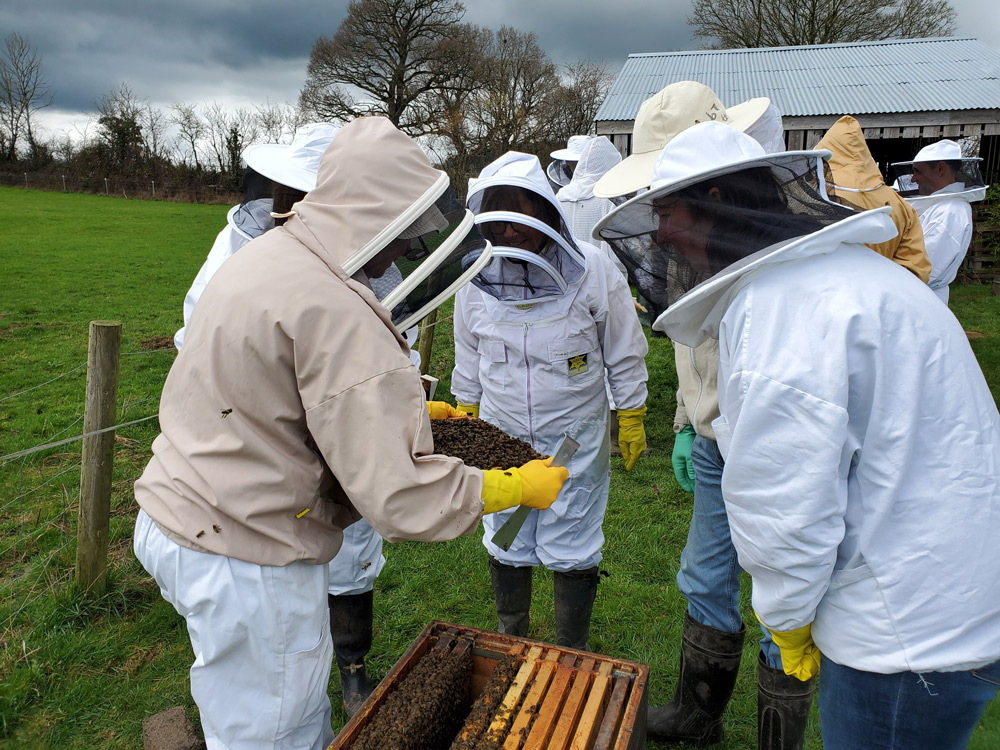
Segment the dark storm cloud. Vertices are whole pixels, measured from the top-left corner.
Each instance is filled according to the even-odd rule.
[[[346,13],[347,0],[268,0],[37,0],[30,2],[0,4],[0,36],[15,30],[24,35],[42,56],[44,73],[55,97],[45,117],[93,114],[97,100],[125,82],[136,96],[162,108],[174,103],[222,102],[225,106],[294,102],[303,84],[310,49],[318,36],[332,36]],[[557,64],[586,59],[605,62],[616,72],[629,53],[695,49],[702,45],[686,22],[693,0],[629,0],[601,3],[588,0],[467,0],[465,22],[496,29],[505,24],[538,34],[540,45]],[[958,15],[957,35],[975,36],[995,49],[1000,49],[1000,29],[991,0],[950,0]],[[62,129],[49,125],[50,133]]]
[[[553,60],[562,63],[584,59],[603,60],[617,70],[630,52],[659,52],[700,47],[686,21],[691,4],[685,0],[641,0],[634,2],[602,3],[541,0],[507,0],[502,3],[470,3],[466,18],[469,22],[495,29],[506,24],[522,30],[537,33],[541,46]]]
[[[172,0],[168,2],[117,2],[82,3],[65,0],[54,2],[38,2],[0,10],[0,29],[17,31],[26,36],[42,55],[45,74],[55,93],[54,108],[92,110],[97,99],[125,81],[137,96],[159,102],[211,99],[214,90],[222,97],[260,90],[259,102],[293,100],[305,75],[305,67],[312,44],[320,33],[332,32],[340,22],[345,4],[314,0],[286,5],[274,2],[214,0]],[[278,78],[286,79],[286,86],[275,88]]]

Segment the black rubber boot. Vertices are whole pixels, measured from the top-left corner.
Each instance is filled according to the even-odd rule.
[[[650,708],[647,717],[647,737],[651,740],[670,743],[686,742],[699,746],[707,746],[721,742],[723,738],[722,715],[735,687],[745,635],[745,625],[738,633],[728,633],[701,624],[685,613],[678,684],[673,699],[667,705]]]
[[[554,608],[556,635],[556,645],[587,651],[590,624],[599,578],[598,567],[588,569],[563,572],[554,571]]]
[[[758,656],[758,750],[802,750],[808,717],[811,709],[816,677],[804,682],[793,676],[786,675],[783,671],[768,666],[762,652]]]
[[[366,671],[364,660],[372,645],[373,607],[373,593],[370,591],[362,594],[352,595],[328,595],[330,615],[330,627],[339,674],[344,713],[350,718],[371,694],[373,688]]]
[[[494,592],[496,609],[499,620],[498,632],[522,637],[527,635],[529,624],[529,614],[531,598],[533,568],[529,566],[519,567],[505,565],[490,556],[489,561],[492,588]]]

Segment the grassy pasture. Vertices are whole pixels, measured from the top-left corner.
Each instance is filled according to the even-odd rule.
[[[81,600],[71,588],[80,456],[78,441],[0,465],[0,748],[141,748],[141,722],[149,715],[179,704],[198,720],[186,683],[191,654],[184,625],[130,553],[130,536],[136,508],[131,485],[146,463],[157,422],[153,419],[117,432],[108,593],[96,601]],[[180,325],[182,298],[224,221],[226,207],[153,202],[0,188],[4,230],[0,234],[0,457],[81,433],[88,323],[97,319],[121,320],[123,331],[118,423],[155,415],[162,382],[173,359],[171,336]],[[670,341],[650,339],[649,453],[630,474],[614,459],[603,568],[609,573],[600,586],[590,641],[594,650],[651,664],[650,704],[668,701],[676,677],[684,601],[673,584],[690,517],[692,498],[676,485],[670,465],[675,379]],[[485,628],[495,627],[485,553],[477,536],[440,544],[387,544],[387,564],[376,585],[375,646],[368,662],[377,677],[385,673],[431,618]],[[985,287],[954,288],[952,307],[966,328],[995,395],[1000,387],[1000,301]],[[727,713],[725,748],[755,748],[755,663],[757,630],[745,586],[743,615],[751,631],[734,699]],[[554,638],[551,574],[536,570],[531,636],[545,640]],[[452,356],[448,306],[440,312],[430,371],[442,379],[438,392],[447,399]],[[1000,702],[994,701],[969,747],[978,750],[1000,747]],[[821,748],[815,710],[805,744],[812,750]],[[331,685],[336,729],[344,723],[335,676]]]

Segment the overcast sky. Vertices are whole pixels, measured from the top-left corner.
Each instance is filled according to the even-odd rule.
[[[54,96],[52,105],[40,115],[47,136],[82,129],[99,98],[126,82],[134,95],[164,109],[177,101],[196,105],[218,102],[231,107],[294,102],[303,83],[310,49],[318,36],[332,36],[345,14],[348,0],[299,0],[292,2],[249,0],[38,0],[29,2],[0,0],[0,36],[16,30],[27,38],[43,58],[43,71]],[[586,59],[603,60],[616,72],[629,53],[695,49],[701,46],[686,23],[692,0],[467,0],[465,21],[494,29],[504,24],[537,34],[542,47],[557,64]],[[974,36],[1000,52],[1000,18],[994,0],[949,0],[958,13],[957,36]]]

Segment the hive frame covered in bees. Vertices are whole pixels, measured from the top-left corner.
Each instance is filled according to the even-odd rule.
[[[510,653],[523,660],[496,713],[491,730],[503,731],[503,750],[641,750],[646,744],[647,689],[649,670],[647,665],[503,634],[432,620],[402,656],[327,750],[347,750],[418,661],[432,648],[450,648],[453,640],[457,649],[471,649],[473,665],[466,705],[470,706],[483,691],[499,661]]]

